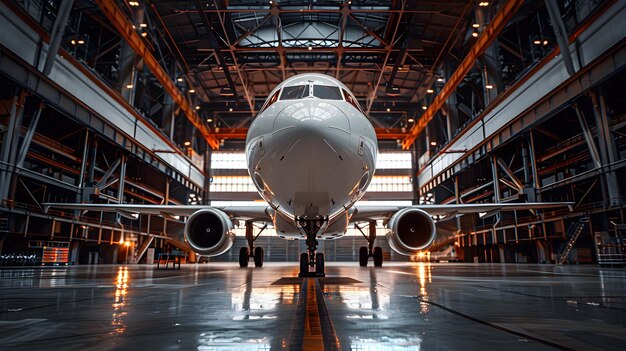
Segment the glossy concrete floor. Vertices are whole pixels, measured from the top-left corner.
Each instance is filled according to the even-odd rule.
[[[183,265],[180,270],[156,270],[154,266],[137,265],[123,266],[115,265],[0,269],[0,350],[249,350],[316,349],[367,350],[532,350],[566,349],[587,350],[626,350],[626,270],[622,268],[601,268],[596,266],[508,265],[493,264],[386,264],[381,268],[361,268],[354,264],[328,264],[326,279],[298,279],[296,264],[267,264],[262,268],[241,269],[232,264]]]

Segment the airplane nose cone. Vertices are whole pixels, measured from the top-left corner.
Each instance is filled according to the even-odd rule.
[[[292,129],[298,129],[299,135],[306,135],[315,134],[323,137],[331,129],[350,134],[350,124],[348,119],[342,110],[327,101],[316,99],[305,99],[289,105],[278,114],[275,120],[273,129],[274,133],[278,133]]]

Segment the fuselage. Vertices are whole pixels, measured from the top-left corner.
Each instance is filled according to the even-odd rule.
[[[325,224],[318,234],[318,238],[336,238],[346,232],[348,212],[355,202],[362,197],[374,174],[377,154],[377,141],[374,128],[347,87],[334,78],[319,74],[302,74],[291,78],[278,85],[270,94],[263,107],[252,123],[247,134],[246,149],[248,171],[258,191],[274,211],[273,216],[279,235],[289,238],[302,237],[303,233],[297,222],[299,218],[323,220]]]

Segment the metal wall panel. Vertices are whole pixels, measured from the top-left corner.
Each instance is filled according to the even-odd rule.
[[[119,143],[124,138],[117,138],[116,134],[121,132],[149,150],[165,150],[174,152],[176,150],[146,125],[110,96],[87,76],[62,57],[58,55],[49,77],[53,82],[63,88],[63,92],[82,102],[99,116],[85,122]],[[9,9],[4,4],[0,3],[0,21],[3,25],[0,34],[0,43],[21,59],[34,67],[37,53],[38,34],[34,31]],[[204,183],[204,177],[201,171],[182,155],[174,153],[158,153],[159,159],[187,177],[200,188]],[[81,120],[86,116],[77,113],[76,103],[70,98],[60,93],[53,87],[46,85],[42,87],[39,79],[35,79],[29,87],[48,98],[58,96],[50,101],[61,109],[73,114]],[[39,64],[41,70],[47,51],[47,44],[43,43],[42,54]],[[10,76],[15,77],[15,72],[5,69]],[[95,120],[101,118],[106,123],[99,123]]]
[[[506,125],[516,118],[538,101],[548,94],[569,78],[562,57],[558,55],[520,86],[518,90],[513,93],[496,106],[481,121],[462,133],[455,142],[448,146],[450,150],[471,150],[496,134]],[[614,6],[601,16],[593,23],[578,37],[577,45],[570,45],[571,54],[575,59],[580,52],[580,62],[585,66],[601,55],[626,36],[626,11],[624,3],[618,1]],[[459,153],[444,153],[435,157],[419,176],[418,180],[420,188],[432,181],[434,177],[455,164],[466,155]],[[551,111],[535,111],[536,115],[543,116]],[[550,104],[553,109],[559,105]]]

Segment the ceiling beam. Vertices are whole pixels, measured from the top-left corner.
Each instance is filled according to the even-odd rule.
[[[402,142],[402,149],[408,150],[434,117],[438,111],[442,108],[448,98],[463,80],[476,61],[494,41],[498,36],[512,17],[523,4],[525,0],[509,0],[504,3],[488,25],[477,39],[475,44],[439,93],[435,98],[433,102],[410,131],[408,136]]]
[[[214,134],[220,139],[245,140],[248,131],[248,127],[240,127],[238,128],[215,128]],[[408,134],[401,128],[375,128],[376,134],[378,140],[397,140],[402,139]]]
[[[169,76],[162,66],[158,62],[131,23],[113,0],[95,0],[96,3],[121,36],[137,54],[141,57],[147,66],[168,93],[179,106],[187,118],[197,129],[203,136],[209,145],[214,149],[219,149],[219,140],[213,135],[204,122],[196,113],[186,98]]]

